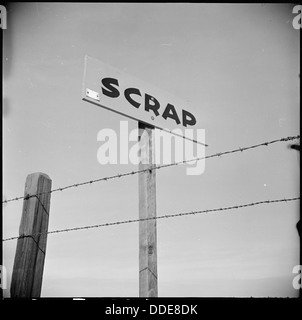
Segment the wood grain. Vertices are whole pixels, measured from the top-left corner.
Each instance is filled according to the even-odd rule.
[[[44,194],[26,199],[24,199],[23,208],[19,232],[20,237],[17,242],[10,292],[12,298],[23,298],[40,297],[41,291],[47,239],[47,234],[41,235],[35,235],[39,233],[44,233],[48,231],[48,227],[50,206],[50,199],[51,193],[45,193],[51,191],[51,180],[46,174],[40,173],[34,173],[27,176],[25,187],[25,193],[24,197],[40,193]],[[27,237],[21,237],[25,235]]]
[[[156,170],[152,170],[155,156],[154,153],[154,129],[151,127],[142,123],[139,123],[140,154],[141,159],[138,170],[151,169],[144,172],[139,173],[139,219],[156,217]],[[139,297],[158,297],[157,265],[157,238],[156,219],[151,219],[151,220],[139,222]]]

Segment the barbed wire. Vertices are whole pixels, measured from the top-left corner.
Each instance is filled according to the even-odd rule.
[[[134,223],[143,221],[164,219],[169,218],[173,218],[182,216],[186,216],[200,214],[206,214],[214,212],[218,212],[255,206],[263,204],[270,204],[275,203],[295,201],[300,199],[300,197],[295,197],[293,198],[287,198],[261,201],[233,206],[225,207],[210,209],[186,212],[182,213],[178,213],[169,215],[164,215],[146,218],[128,220],[112,222],[100,224],[71,228],[55,230],[47,232],[34,234],[35,235],[22,235],[18,237],[17,236],[9,238],[3,239],[3,242],[22,238],[29,237],[36,237],[42,235],[50,234],[59,233],[89,229],[104,227],[117,225]]]
[[[164,168],[178,165],[183,164],[190,162],[213,158],[216,157],[220,157],[224,155],[241,152],[263,146],[268,146],[275,143],[288,141],[300,139],[300,135],[295,136],[288,136],[288,137],[270,141],[246,147],[240,147],[236,149],[231,150],[217,153],[202,157],[198,157],[193,159],[185,160],[168,164],[153,166],[150,168],[134,171],[109,176],[91,180],[70,185],[64,187],[60,187],[52,190],[31,195],[22,196],[2,201],[2,205],[9,202],[17,201],[23,199],[27,199],[49,193],[52,193],[60,191],[64,191],[64,190],[81,186],[92,184],[97,182],[106,181],[127,176],[134,175],[139,173],[146,172],[152,170],[158,170]]]

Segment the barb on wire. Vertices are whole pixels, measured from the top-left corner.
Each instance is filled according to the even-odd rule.
[[[180,217],[181,216],[186,216],[200,214],[206,214],[214,212],[231,210],[236,209],[249,207],[264,204],[270,204],[275,203],[295,201],[300,199],[300,197],[296,197],[292,198],[287,198],[261,201],[245,204],[218,208],[202,210],[179,213],[168,215],[164,215],[147,218],[140,219],[136,219],[120,221],[106,223],[87,226],[78,227],[62,229],[47,232],[43,233],[39,233],[32,235],[22,235],[18,237],[13,237],[2,240],[3,242],[16,239],[20,239],[26,237],[35,237],[40,235],[49,234],[60,233],[74,231],[104,227],[117,225],[134,223],[143,221],[152,220]]]
[[[237,149],[221,152],[206,156],[202,157],[198,157],[193,159],[185,160],[168,164],[160,165],[152,167],[152,170],[157,170],[163,168],[174,166],[194,161],[200,161],[198,160],[208,159],[234,153],[241,152],[263,146],[267,146],[274,143],[300,139],[300,135],[295,136],[291,136],[254,145],[247,147],[243,147],[245,148],[240,147]],[[18,197],[2,201],[2,204],[23,199],[29,199],[29,198],[42,195],[46,193],[51,193],[59,191],[63,191],[67,189],[86,185],[98,182],[111,180],[114,179],[132,175],[140,173],[149,171],[151,169],[146,169],[138,170],[115,175],[87,181],[70,185],[69,186],[61,187],[45,192],[38,193],[34,195],[26,196],[28,197]]]

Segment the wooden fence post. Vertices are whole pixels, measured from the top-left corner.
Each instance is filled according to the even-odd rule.
[[[146,171],[139,173],[139,218],[142,219],[156,217],[156,170],[152,170],[154,158],[154,128],[139,122],[139,135],[140,157],[139,170],[150,169]],[[139,297],[158,297],[157,266],[157,242],[156,219],[152,219],[145,221],[140,221],[139,224]]]
[[[46,249],[47,236],[49,216],[51,189],[51,180],[46,174],[40,173],[28,174],[25,185],[25,198],[23,204],[22,216],[19,231],[19,237],[17,241],[17,245],[12,276],[11,286],[10,290],[12,298],[33,298],[40,297]],[[37,195],[32,197],[26,198],[26,196]]]

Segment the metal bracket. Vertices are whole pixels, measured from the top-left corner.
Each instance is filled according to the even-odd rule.
[[[100,98],[99,93],[94,91],[87,88],[86,89],[86,96],[95,100],[101,101],[100,100]]]

